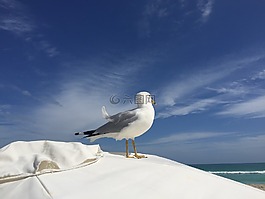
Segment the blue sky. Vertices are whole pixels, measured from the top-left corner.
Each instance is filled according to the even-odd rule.
[[[186,163],[255,162],[265,162],[265,39],[264,11],[265,1],[198,0],[194,1],[181,0],[101,1],[36,1],[0,0],[0,68],[0,146],[19,140],[37,140],[42,139],[89,142],[74,136],[73,132],[96,128],[105,122],[101,115],[101,108],[103,104],[111,114],[134,107],[127,98],[133,98],[138,91],[146,90],[156,96],[156,119],[152,128],[144,135],[136,139],[138,150],[147,153],[156,154]],[[111,139],[96,140],[104,151],[124,151],[124,141],[117,142]],[[121,100],[118,104],[109,103],[111,96]]]

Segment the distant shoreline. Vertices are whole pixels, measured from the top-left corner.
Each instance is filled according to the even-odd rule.
[[[255,188],[257,188],[261,190],[265,191],[265,184],[246,184]]]

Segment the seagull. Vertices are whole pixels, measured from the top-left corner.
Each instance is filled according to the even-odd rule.
[[[119,140],[126,139],[126,158],[146,158],[146,156],[138,154],[136,148],[135,142],[135,138],[143,134],[150,129],[153,123],[155,112],[153,106],[155,102],[152,96],[147,92],[143,91],[136,94],[135,98],[135,102],[137,105],[137,107],[133,109],[118,113],[112,116],[107,113],[105,106],[102,107],[102,115],[108,122],[96,129],[82,132],[75,133],[75,135],[85,135],[84,138],[88,138],[92,142],[97,139],[106,137],[109,138],[113,138]],[[130,140],[131,138],[134,151],[134,156],[129,156],[128,143],[129,138]]]

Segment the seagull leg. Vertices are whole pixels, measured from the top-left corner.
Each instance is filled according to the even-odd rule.
[[[128,145],[128,140],[126,140],[126,158],[130,157],[129,156]]]
[[[128,140],[126,140],[126,158],[134,158],[134,156],[130,156],[129,153],[128,144]]]
[[[135,155],[134,155],[137,159],[144,158],[148,158],[146,156],[142,155],[138,155],[137,152],[135,142],[136,141],[132,140],[132,143],[134,150]]]

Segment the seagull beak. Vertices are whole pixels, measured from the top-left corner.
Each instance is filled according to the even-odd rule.
[[[156,104],[155,100],[152,99],[151,101],[153,105],[157,105]]]

